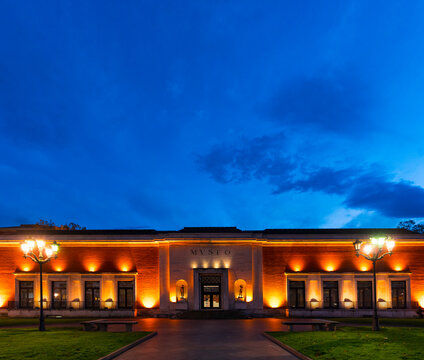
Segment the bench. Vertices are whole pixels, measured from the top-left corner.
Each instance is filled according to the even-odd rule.
[[[336,328],[339,323],[340,322],[335,321],[320,319],[294,319],[292,320],[288,320],[282,321],[282,324],[288,326],[290,332],[293,332],[295,326],[306,325],[311,325],[313,330],[318,331],[323,331],[336,330]]]
[[[61,315],[53,315],[49,314],[51,315],[46,315],[46,318],[51,318],[60,319],[64,317]]]
[[[81,326],[82,324],[84,328],[84,331],[107,331],[108,326],[111,325],[125,325],[125,328],[127,332],[132,332],[133,330],[133,326],[138,323],[136,322],[138,321],[124,320],[105,320],[99,319],[101,320],[93,320],[89,321],[81,322]]]

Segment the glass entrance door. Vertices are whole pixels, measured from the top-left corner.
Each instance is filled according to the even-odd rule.
[[[221,277],[218,275],[204,275],[200,277],[201,285],[201,309],[221,309]]]

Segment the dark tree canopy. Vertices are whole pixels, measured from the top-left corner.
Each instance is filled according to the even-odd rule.
[[[69,224],[57,225],[51,220],[44,220],[40,219],[35,225],[37,225],[43,227],[47,227],[56,230],[85,230],[86,228],[87,227],[83,227],[78,224],[71,222]]]
[[[399,222],[399,223],[397,227],[399,228],[408,230],[419,233],[424,233],[424,224],[418,224],[413,220],[406,220]]]

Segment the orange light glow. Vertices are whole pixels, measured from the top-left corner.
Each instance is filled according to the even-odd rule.
[[[61,272],[63,269],[60,267],[56,267],[55,270],[57,272]]]
[[[293,263],[292,268],[295,272],[299,272],[302,271],[303,267],[301,264],[297,263],[298,264],[294,264]]]
[[[32,269],[28,266],[25,266],[21,269],[25,272],[27,272],[31,270]]]
[[[365,272],[369,270],[369,269],[366,265],[362,265],[360,268],[361,271]]]
[[[424,307],[424,296],[422,296],[418,298],[418,302],[420,307]]]
[[[86,267],[89,272],[95,272],[97,271],[99,267],[98,265],[94,263],[91,263],[86,266],[88,267]]]
[[[337,271],[340,265],[341,260],[338,258],[333,257],[335,256],[327,256],[329,257],[325,257],[320,261],[320,265],[323,270],[329,272]]]
[[[251,302],[253,299],[251,295],[246,295],[246,302]]]
[[[268,303],[271,308],[278,308],[282,306],[282,299],[280,297],[276,296],[272,296],[268,298]]]
[[[228,262],[224,262],[225,269],[226,267],[228,269],[230,267],[230,263]]]
[[[394,270],[397,271],[402,271],[403,269],[404,268],[400,265],[395,265]]]
[[[176,302],[176,288],[171,288],[169,292],[170,297],[170,301],[174,303]]]
[[[153,308],[156,302],[154,298],[152,297],[145,297],[142,299],[142,303],[145,308]]]
[[[121,267],[121,271],[124,272],[128,272],[129,271],[129,267],[126,265],[122,265]]]
[[[2,296],[0,296],[0,308],[2,308],[5,304],[6,306],[6,299]]]
[[[311,309],[317,309],[319,306],[319,302],[316,298],[312,298],[311,297],[310,302]]]
[[[301,259],[296,259],[290,263],[289,266],[294,272],[299,272],[303,270],[304,268],[304,261]]]
[[[112,298],[108,298],[105,302],[105,307],[108,309],[112,309],[113,307],[113,302],[114,302]]]

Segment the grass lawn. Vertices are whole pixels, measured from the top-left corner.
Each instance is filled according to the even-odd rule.
[[[44,332],[40,332],[34,329],[0,329],[0,360],[21,360],[25,359],[38,360],[57,360],[61,359],[68,360],[94,360],[106,355],[142,337],[146,336],[150,332],[85,332],[78,328],[52,328]]]
[[[316,360],[331,359],[339,360],[352,359],[371,359],[375,360],[382,359],[386,360],[415,359],[420,360],[424,359],[424,331],[419,328],[395,327],[383,328],[378,332],[374,332],[368,327],[342,327],[336,331],[292,332],[269,332],[269,334],[302,353]]]
[[[3,326],[27,325],[39,325],[39,318],[18,318],[0,317],[0,327]],[[91,318],[62,318],[58,319],[52,318],[46,318],[45,321],[46,324],[55,324],[74,323],[78,323],[83,321],[94,320]]]

